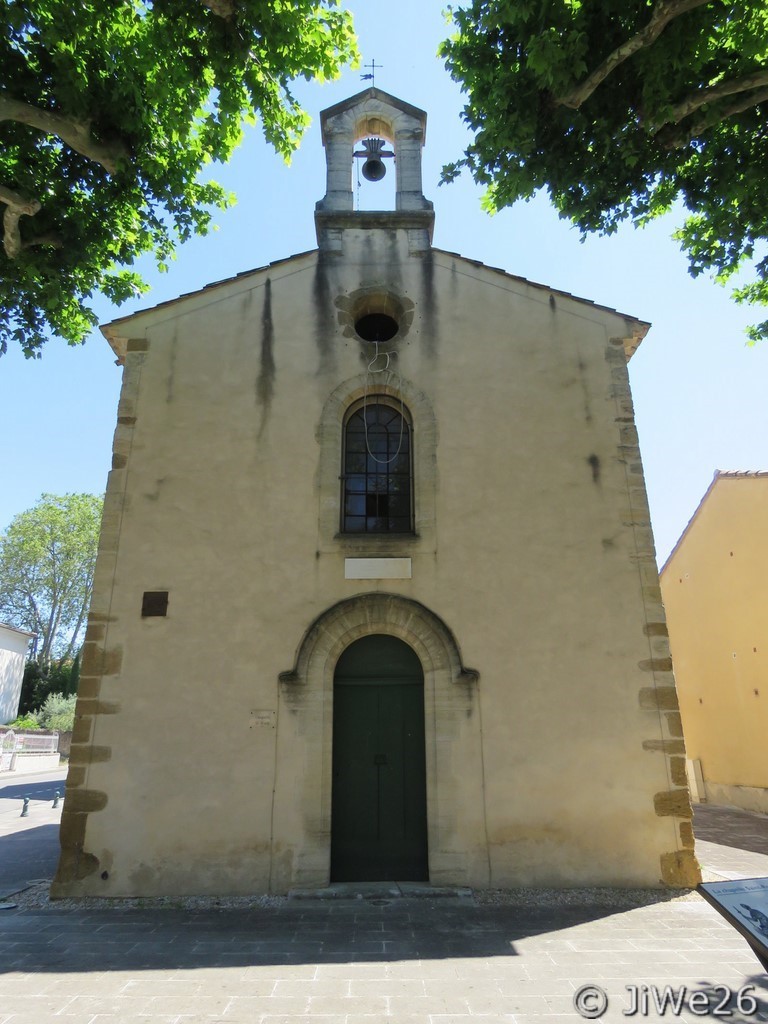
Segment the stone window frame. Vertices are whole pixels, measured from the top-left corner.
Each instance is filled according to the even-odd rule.
[[[372,382],[370,374],[362,373],[340,383],[331,393],[325,402],[316,431],[316,439],[320,449],[318,466],[319,522],[318,550],[322,552],[341,552],[347,555],[396,555],[406,549],[433,549],[436,544],[436,498],[438,431],[434,412],[428,396],[410,381],[392,374],[382,381]],[[343,472],[344,428],[349,412],[367,395],[374,394],[399,404],[401,400],[410,417],[413,533],[374,533],[362,534],[346,533],[341,530],[341,476]]]
[[[404,401],[395,399],[388,395],[377,392],[367,394],[361,399],[347,407],[343,421],[340,484],[340,501],[339,532],[346,537],[379,536],[397,537],[410,536],[414,534],[414,508],[415,498],[413,474],[413,445],[414,433],[412,416]],[[407,434],[408,478],[408,502],[409,508],[407,529],[395,530],[367,530],[357,531],[346,528],[348,515],[345,508],[347,476],[358,476],[362,474],[348,473],[347,466],[348,430],[352,418],[363,410],[384,405],[401,416],[403,436]],[[375,475],[390,477],[390,463],[384,460],[380,469],[375,470]]]

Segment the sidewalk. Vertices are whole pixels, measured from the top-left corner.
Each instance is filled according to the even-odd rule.
[[[694,822],[697,855],[704,871],[725,879],[731,879],[768,876],[768,817],[741,811],[706,805],[696,805]]]
[[[755,1013],[734,1011],[724,1019],[730,1022],[768,1021],[768,980],[743,939],[706,903],[695,895],[626,907],[614,898],[602,905],[557,905],[558,894],[549,894],[547,905],[480,904],[465,899],[287,900],[273,907],[217,911],[49,909],[0,913],[0,1024],[320,1024],[494,1024],[505,1020],[522,1024],[579,1024],[573,997],[583,985],[599,985],[607,994],[609,1006],[599,1019],[620,1024],[637,993],[668,985],[709,994],[713,1009],[726,991],[753,985],[761,1005]],[[696,818],[707,872],[711,875],[756,868],[768,875],[768,819],[706,807]],[[658,1013],[651,1002],[650,1020],[676,1016],[689,1022],[702,1019],[702,1012]],[[759,846],[766,852],[734,845],[748,841]]]
[[[15,892],[34,879],[51,877],[58,861],[59,844],[58,832],[63,804],[61,799],[57,808],[52,806],[56,789],[63,797],[66,770],[66,766],[53,770],[19,777],[12,773],[0,773],[0,900]],[[25,797],[29,798],[28,817],[21,817]],[[0,1022],[3,1005],[0,1000]]]

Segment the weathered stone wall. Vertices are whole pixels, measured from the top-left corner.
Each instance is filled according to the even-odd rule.
[[[636,342],[636,321],[437,250],[418,252],[405,228],[347,229],[335,253],[307,254],[132,318],[113,330],[114,345],[125,352],[125,375],[84,664],[55,893],[142,894],[276,891],[328,881],[332,684],[334,664],[346,644],[369,632],[390,632],[413,645],[425,669],[430,877],[436,882],[476,885],[687,884],[696,880],[681,736],[624,355]],[[416,535],[411,537],[339,536],[339,477],[343,411],[367,393],[402,397],[413,421]],[[380,300],[402,323],[385,359],[354,334],[354,313]],[[345,558],[409,557],[412,578],[346,579]],[[167,616],[141,617],[145,592],[168,592]]]

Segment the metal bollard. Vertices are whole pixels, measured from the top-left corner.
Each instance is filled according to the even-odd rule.
[[[29,809],[30,797],[23,797],[23,808],[20,816],[25,817],[29,816]]]
[[[58,807],[61,794],[58,789],[54,791],[54,795],[53,802],[52,806],[54,809]]]

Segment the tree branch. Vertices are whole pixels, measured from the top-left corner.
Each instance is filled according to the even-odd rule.
[[[37,634],[38,641],[42,635],[42,617],[37,603],[32,594],[29,594],[29,600],[32,607],[35,623],[35,631]]]
[[[232,19],[235,13],[236,7],[233,0],[201,0],[204,6],[208,7],[213,13],[227,21]]]
[[[755,91],[728,105],[724,105],[719,107],[703,117],[689,128],[679,132],[672,132],[667,129],[662,129],[657,135],[658,140],[667,149],[681,148],[713,126],[734,115],[761,103],[768,101],[768,88]]]
[[[9,205],[5,211],[3,218],[3,226],[4,230],[3,243],[4,250],[8,258],[12,260],[17,258],[23,247],[19,227],[19,220],[22,215],[18,208]]]
[[[671,21],[690,10],[713,1],[711,0],[660,0],[654,8],[649,23],[631,38],[618,47],[580,84],[563,96],[555,98],[556,104],[574,109],[578,109],[616,68],[635,53],[653,43]]]
[[[768,85],[768,69],[764,69],[738,79],[726,80],[712,87],[700,89],[673,107],[664,123],[671,124],[678,124],[685,118],[704,105],[715,102],[727,96],[746,92],[762,86]],[[756,101],[752,100],[747,106],[752,106]],[[742,105],[739,110],[748,109]],[[658,127],[654,133],[660,130],[662,126]]]
[[[7,208],[4,213],[3,220],[4,233],[3,244],[5,252],[9,259],[16,259],[24,247],[19,227],[20,218],[25,215],[33,216],[39,212],[41,205],[39,201],[24,196],[0,184],[0,202],[5,203]]]
[[[50,663],[54,637],[56,631],[59,614],[58,608],[56,604],[52,603],[47,623],[43,625],[43,642],[40,654],[40,660],[46,664]]]
[[[48,234],[39,236],[23,241],[22,248],[30,248],[38,246],[48,246],[59,249],[64,248],[64,242],[59,236],[52,234]]]
[[[28,198],[17,192],[0,184],[0,201],[17,209],[20,215],[27,215],[32,216],[39,212],[41,205],[37,200]]]
[[[75,646],[89,607],[90,599],[90,588],[81,602],[78,616],[66,650],[62,656],[62,662],[71,656]]]
[[[0,121],[10,120],[25,124],[51,135],[55,135],[71,148],[85,157],[101,165],[109,174],[114,174],[121,159],[129,156],[127,147],[121,142],[106,144],[93,139],[90,130],[90,122],[84,122],[0,95]]]

